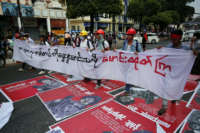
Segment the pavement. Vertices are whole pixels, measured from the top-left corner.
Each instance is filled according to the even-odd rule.
[[[11,117],[10,121],[0,130],[0,133],[44,133],[49,130],[49,126],[54,124],[56,122],[50,114],[46,109],[37,96],[33,96],[33,97],[17,102],[14,103],[14,110]],[[11,59],[7,59],[7,64],[5,68],[1,68],[0,71],[0,86],[3,85],[28,79],[36,77],[42,75],[38,75],[39,70],[35,70],[33,71],[28,69],[28,65],[26,68],[24,72],[17,72],[18,68],[20,68],[21,64],[16,64],[16,62]],[[162,45],[162,46],[166,45],[169,41],[163,41],[162,43],[151,45],[153,44],[147,44],[147,49],[155,48],[156,47]],[[121,39],[119,45],[121,45],[123,41]],[[190,93],[190,95],[185,98],[188,99],[191,95]]]

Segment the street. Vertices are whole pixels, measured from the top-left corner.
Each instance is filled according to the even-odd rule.
[[[46,109],[44,105],[43,105],[38,97],[39,96],[34,96],[18,102],[14,102],[14,112],[13,112],[10,120],[0,131],[0,133],[43,133],[49,130],[49,126],[54,124],[56,122],[50,114]],[[3,85],[15,82],[21,81],[40,76],[42,76],[37,74],[41,70],[31,70],[27,69],[30,68],[27,66],[24,72],[19,72],[17,71],[21,64],[8,64],[5,68],[1,68],[0,71],[0,85]],[[147,49],[151,49],[156,47],[159,46],[164,46],[170,42],[166,40],[162,41],[158,44],[147,44]],[[192,93],[185,95],[184,100],[188,100],[192,94]],[[121,39],[118,44],[121,46],[123,42]],[[120,91],[121,92],[116,92],[118,93],[122,92]],[[48,75],[48,73],[45,74]]]

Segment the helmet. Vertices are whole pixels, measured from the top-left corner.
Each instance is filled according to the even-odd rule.
[[[87,36],[88,34],[88,32],[84,30],[83,29],[80,33],[80,36]]]
[[[105,34],[104,30],[100,29],[96,31],[96,34],[100,34],[104,35]]]
[[[136,34],[136,30],[132,28],[128,29],[129,30],[125,33],[128,35],[132,35]]]

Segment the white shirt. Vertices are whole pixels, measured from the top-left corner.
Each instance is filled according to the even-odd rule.
[[[131,45],[128,45],[127,50],[127,51],[132,52],[131,49]]]
[[[87,42],[88,44],[87,39],[83,40],[81,40],[80,45],[81,48],[92,50],[93,48],[93,46],[89,40],[89,49],[88,46]]]

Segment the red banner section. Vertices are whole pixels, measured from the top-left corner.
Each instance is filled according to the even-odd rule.
[[[187,105],[187,107],[194,109],[196,109],[200,110],[200,84],[196,87],[195,91],[191,97]]]
[[[60,120],[66,117],[70,117],[71,116],[96,105],[109,99],[111,96],[104,92],[100,90],[96,90],[84,87],[79,83],[75,85],[70,85],[60,88],[48,91],[43,93],[39,93],[39,96],[49,111],[55,119],[56,120]]]
[[[66,85],[66,84],[62,82],[52,78],[48,76],[40,76],[35,78],[23,81],[18,82],[5,85],[1,86],[0,87],[8,96],[9,97],[15,102],[16,101],[22,100],[26,98],[34,96],[36,93],[46,91],[52,89],[58,88]]]
[[[184,125],[181,130],[180,133],[199,133],[200,131],[200,111],[198,110],[193,110],[188,116],[185,121]]]
[[[65,120],[53,126],[50,128],[54,128],[58,126],[63,129],[64,132],[75,133],[155,133],[157,132],[156,123],[153,122],[136,113],[129,110],[118,103],[114,101],[110,101],[102,105],[97,107],[71,118]]]
[[[198,82],[193,80],[187,80],[186,84],[184,88],[184,92],[187,92],[194,91],[198,84]]]
[[[68,84],[72,84],[73,83],[78,82],[81,80],[76,80],[70,81],[70,75],[68,75],[60,73],[54,73],[49,75],[64,82]]]
[[[132,95],[126,95],[122,94],[116,97],[116,100],[121,103],[134,112],[135,112],[143,116],[144,117],[149,119],[154,122],[159,124],[167,133],[171,133],[177,130],[177,129],[182,122],[189,113],[190,113],[191,109],[185,107],[186,103],[182,101],[175,103],[168,102],[168,107],[167,112],[160,116],[159,117],[158,112],[162,106],[162,99],[156,96],[152,93],[149,91],[147,91],[144,89],[137,88],[137,90],[132,90]]]

